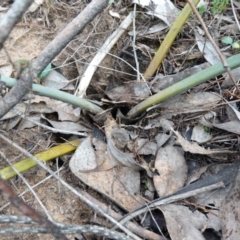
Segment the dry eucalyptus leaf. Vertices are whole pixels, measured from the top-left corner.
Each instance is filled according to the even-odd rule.
[[[107,144],[104,142],[96,138],[93,138],[92,141],[92,143],[94,147],[96,155],[97,161],[97,166],[98,164],[97,171],[106,171],[113,168],[114,167],[119,165],[119,162],[115,161],[111,159],[110,159],[109,155],[107,151]]]
[[[159,134],[155,137],[155,139],[157,142],[157,147],[158,149],[164,145],[169,139],[172,135],[172,133],[170,134],[161,133]]]
[[[192,134],[191,139],[192,140],[199,143],[204,143],[212,139],[212,137],[210,133],[211,132],[207,132],[204,130],[204,126],[200,125],[195,125],[197,126],[194,126]]]
[[[232,86],[233,86],[233,82],[230,76],[228,75],[230,74],[225,73],[222,75],[226,78],[225,79],[221,85],[222,88],[226,88]],[[235,77],[233,78],[238,79],[240,75],[240,67],[239,67],[235,69],[231,69],[231,74]]]
[[[138,171],[123,166],[119,166],[114,168],[107,171],[94,172],[86,173],[82,172],[77,175],[80,180],[97,191],[105,195],[122,207],[128,211],[132,211],[137,208],[141,206],[145,203],[140,195],[140,175]]]
[[[215,105],[221,101],[221,97],[209,92],[196,92],[198,93],[193,93],[186,95],[186,94],[173,97],[160,104],[161,112],[162,117],[169,119],[173,116],[184,113],[192,113],[196,112],[209,111],[209,109],[212,109]]]
[[[160,19],[165,22],[170,27],[175,20],[179,13],[179,11],[170,0],[160,0],[162,1],[154,0],[150,0],[152,1],[146,0],[133,0],[133,3],[140,4],[138,5],[144,6],[142,7],[148,6],[152,9],[148,11],[147,14],[154,16]]]
[[[146,82],[141,82],[137,81],[139,82],[131,82],[126,84],[122,86],[117,87],[105,92],[110,99],[114,101],[122,101],[129,102],[136,101],[140,101],[147,98],[149,95],[149,88]]]
[[[61,74],[55,70],[51,70],[47,75],[42,81],[43,85],[48,87],[57,89],[61,89],[65,87],[69,84],[69,81]]]
[[[96,169],[98,165],[97,164],[96,155],[92,145],[91,137],[90,136],[86,138],[78,147],[71,158],[70,163],[70,168],[74,173],[79,172],[88,172],[92,171]]]
[[[213,65],[219,62],[220,60],[219,56],[215,49],[213,45],[209,40],[202,36],[195,30],[195,36],[199,50],[203,53],[206,60],[212,65]],[[203,31],[199,28],[198,29],[199,31]]]
[[[235,152],[227,150],[221,149],[206,149],[200,146],[196,143],[192,142],[190,142],[186,140],[176,131],[172,130],[173,132],[177,137],[177,141],[182,147],[184,151],[193,153],[205,155],[209,155],[223,153],[233,153]]]
[[[199,194],[196,197],[195,195],[196,204],[198,204],[202,206],[214,206],[214,208],[219,209],[221,208],[221,205],[223,201],[227,195],[230,190],[231,186],[232,185],[229,185],[224,188],[218,189],[217,190],[209,191]],[[209,216],[211,216],[210,214]]]
[[[184,71],[171,75],[163,76],[159,74],[154,78],[153,83],[151,88],[155,94],[156,93],[186,78],[208,67],[209,65],[208,63],[204,63],[200,65],[195,65],[194,67],[187,69],[184,70]]]
[[[208,170],[209,165],[202,167],[198,169],[196,170],[198,171],[195,171],[189,176],[187,181],[186,184],[187,185],[191,184],[191,183],[196,181],[200,179],[203,173],[206,172],[207,168]]]
[[[119,148],[121,147],[120,143],[127,144],[127,139],[125,139],[126,135],[126,132],[122,129],[113,129],[111,135],[107,140],[107,146],[108,152],[111,158],[114,159],[115,159],[120,163],[125,166],[127,166],[133,169],[140,170],[141,168],[135,161],[133,158],[133,154],[132,153],[128,153],[122,152]],[[114,134],[118,136],[118,138],[113,139]]]
[[[240,207],[239,209],[240,201],[240,187],[239,189],[240,181],[240,170],[238,170],[238,173],[230,191],[223,202],[221,208],[220,207],[221,221],[222,229],[223,239],[232,240],[239,239],[240,233]]]
[[[0,119],[3,120],[10,119],[15,117],[18,116],[15,112],[11,111],[10,111]],[[24,103],[18,103],[14,108],[19,111],[23,113],[25,112],[26,108],[26,104]]]
[[[155,155],[157,150],[157,144],[144,138],[140,138],[135,141],[127,144],[129,150],[132,151],[137,151],[138,154],[143,155]]]
[[[71,121],[75,122],[79,120],[80,117],[76,115],[75,115],[73,106],[70,104],[65,103],[57,100],[51,99],[47,97],[37,96],[35,96],[35,98],[31,100],[31,103],[39,103],[43,102],[46,103],[47,107],[52,109],[53,111],[58,113],[59,119],[59,120],[64,121]]]
[[[127,166],[133,169],[137,170],[141,170],[145,169],[149,177],[151,177],[154,175],[153,174],[149,168],[148,164],[144,161],[140,163],[138,163],[134,160],[133,155],[133,153],[127,153],[120,150],[115,146],[116,141],[114,142],[112,138],[112,137],[116,133],[120,141],[117,142],[119,148],[119,144],[121,140],[122,141],[125,143],[126,143],[124,135],[125,135],[125,131],[126,130],[120,129],[113,129],[111,134],[110,138],[107,138],[107,148],[110,158],[120,163],[125,166]],[[124,133],[122,136],[123,137],[120,137],[121,133]]]
[[[18,129],[19,130],[21,130],[31,128],[36,126],[36,124],[32,122],[27,120],[27,119],[23,119]],[[40,118],[41,118],[40,114],[33,114],[35,115],[28,116],[28,119],[35,121],[35,122],[40,123]]]
[[[213,126],[220,129],[233,133],[238,134],[239,136],[240,132],[240,121],[238,120],[234,121],[232,121],[224,123],[218,124],[212,124],[212,126]]]
[[[157,144],[153,142],[152,142],[147,139],[146,139],[141,138],[137,140],[137,148],[138,154],[143,155],[155,155],[157,150]]]
[[[185,159],[182,154],[176,147],[171,146],[167,146],[159,149],[155,162],[155,167],[160,175],[155,175],[153,178],[155,187],[157,191],[159,196],[162,197],[169,195],[175,192],[184,186],[184,184],[187,178],[187,166],[185,160]]]
[[[92,141],[96,149],[95,153],[89,136],[80,146],[76,151],[78,152],[72,156],[70,163],[70,168],[73,173],[83,182],[97,191],[105,195],[115,202],[128,211],[133,211],[135,208],[140,207],[143,202],[142,198],[140,196],[140,176],[139,172],[127,167],[120,166],[116,166],[112,161],[107,155],[106,147],[96,139]],[[101,154],[100,158],[97,157]],[[99,159],[101,163],[99,165]]]
[[[63,130],[67,131],[76,132],[89,132],[90,130],[78,123],[68,121],[64,121],[60,122],[54,121],[48,119],[42,115],[42,118],[49,122],[54,128]]]
[[[199,211],[192,211],[187,207],[180,205],[172,204],[168,204],[164,206],[161,206],[161,210],[163,213],[166,220],[167,226],[171,239],[177,239],[175,240],[184,239],[205,239],[202,234],[200,230],[207,228],[211,228],[218,232],[221,228],[220,221],[218,217],[212,214],[205,214]],[[213,216],[209,218],[210,215]],[[217,213],[217,211],[214,212]]]

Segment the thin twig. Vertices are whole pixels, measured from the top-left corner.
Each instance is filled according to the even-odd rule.
[[[236,79],[235,79],[227,62],[225,57],[224,56],[221,52],[221,51],[218,46],[213,39],[208,30],[202,18],[196,8],[192,1],[193,0],[187,0],[188,4],[189,4],[193,11],[196,15],[201,24],[204,31],[206,35],[211,42],[219,56],[221,60],[223,65],[230,77],[237,90],[238,93],[239,91],[239,90]]]

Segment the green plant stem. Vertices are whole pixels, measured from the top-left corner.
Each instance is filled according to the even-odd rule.
[[[58,100],[68,103],[90,112],[94,114],[98,114],[102,112],[104,110],[103,109],[96,105],[84,99],[82,99],[68,93],[52,88],[46,87],[41,85],[33,84],[32,87],[33,92],[38,95],[44,96]],[[5,82],[7,86],[8,87],[12,87],[16,84],[17,80],[13,78],[8,77],[1,75],[1,81]]]
[[[138,104],[134,107],[127,113],[128,117],[132,118],[136,117],[144,111],[153,106],[164,101],[165,100],[176,95],[184,92],[195,86],[204,82],[225,72],[227,71],[225,69],[221,62],[218,63],[203,70],[169,87],[150,97]],[[236,68],[240,66],[240,54],[231,57],[227,59],[228,64],[231,69],[232,69]]]

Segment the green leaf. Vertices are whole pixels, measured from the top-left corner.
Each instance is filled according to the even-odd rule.
[[[210,131],[209,127],[205,126],[203,127],[205,132],[210,132]]]
[[[50,62],[47,66],[39,76],[40,79],[42,79],[46,77],[49,73],[51,71],[52,67],[51,63]]]
[[[206,5],[204,6],[199,7],[198,11],[201,16],[204,12],[205,12],[207,8]]]
[[[233,43],[233,39],[229,36],[225,36],[227,37],[223,37],[221,40],[222,43],[231,45]]]

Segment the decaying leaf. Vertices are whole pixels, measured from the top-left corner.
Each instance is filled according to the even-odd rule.
[[[151,89],[156,93],[186,78],[204,69],[210,65],[206,63],[203,64],[199,65],[197,65],[189,69],[187,69],[181,72],[171,75],[165,76],[161,74],[158,75],[154,78],[153,83]]]
[[[169,204],[161,207],[161,211],[163,212],[167,225],[168,230],[172,240],[186,239],[193,240],[191,239],[200,240],[205,240],[202,234],[201,229],[211,228],[217,231],[221,230],[220,221],[217,216],[212,215],[211,219],[209,217],[210,213],[207,215],[197,210],[192,212],[188,207],[179,205]]]
[[[184,184],[187,178],[187,166],[184,158],[181,152],[176,147],[172,146],[165,146],[167,147],[160,148],[157,154],[157,156],[155,162],[155,167],[158,171],[159,175],[153,177],[155,187],[157,191],[159,196],[161,197],[172,194],[184,186]]]
[[[223,239],[232,240],[238,239],[240,235],[240,207],[239,209],[240,201],[240,187],[239,189],[240,181],[240,170],[238,170],[238,173],[230,191],[223,202],[221,208],[220,207],[222,229]]]
[[[146,82],[131,82],[126,84],[125,85],[114,88],[108,91],[106,91],[107,96],[112,100],[115,101],[123,101],[127,102],[140,101],[148,97],[149,95],[149,88]]]
[[[142,138],[138,138],[134,143],[132,142],[128,143],[128,148],[131,152],[138,151],[136,152],[140,155],[153,155],[155,156],[157,148],[157,144],[148,140],[149,139]]]
[[[215,105],[221,101],[221,97],[209,92],[196,92],[198,93],[193,93],[186,95],[179,95],[175,97],[171,98],[160,104],[161,112],[161,116],[165,118],[169,119],[173,116],[184,113],[191,113],[204,111],[208,111],[213,108],[214,108]]]

